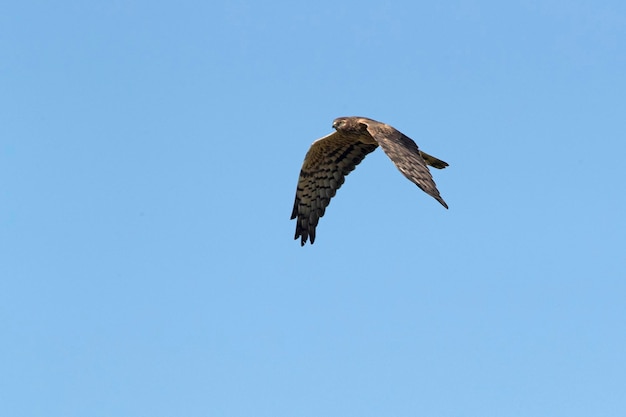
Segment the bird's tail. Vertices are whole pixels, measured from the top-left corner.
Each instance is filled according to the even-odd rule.
[[[438,169],[442,169],[448,166],[448,163],[445,162],[426,153],[420,150],[420,153],[423,158],[427,164],[433,167]]]

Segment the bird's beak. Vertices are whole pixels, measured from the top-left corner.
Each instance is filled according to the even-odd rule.
[[[337,129],[337,122],[333,122],[332,127],[332,128]]]

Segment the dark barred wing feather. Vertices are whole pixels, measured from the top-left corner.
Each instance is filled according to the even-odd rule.
[[[368,127],[368,131],[377,142],[403,175],[425,192],[434,198],[446,208],[449,208],[442,198],[427,166],[427,162],[436,168],[445,168],[448,164],[420,151],[416,143],[408,137],[390,126],[377,122],[373,123],[367,123]]]
[[[315,239],[316,227],[331,199],[344,182],[345,178],[365,157],[369,153],[376,149],[376,144],[368,144],[360,142],[357,137],[344,135],[339,132],[335,132],[314,142],[306,156],[300,174],[291,219],[297,218],[296,230],[294,239],[300,238],[303,247],[308,238],[313,245]]]

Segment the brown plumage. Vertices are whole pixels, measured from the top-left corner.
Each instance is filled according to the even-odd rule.
[[[343,183],[345,178],[366,156],[380,145],[383,150],[405,177],[414,183],[421,189],[441,203],[446,209],[448,207],[436,187],[427,165],[440,169],[445,168],[449,164],[419,150],[415,142],[391,126],[364,117],[343,117],[335,119],[333,127],[336,131],[314,142],[305,157],[299,178],[291,219],[297,218],[295,239],[301,238],[302,247],[309,238],[312,245],[315,240],[316,227],[331,199]]]

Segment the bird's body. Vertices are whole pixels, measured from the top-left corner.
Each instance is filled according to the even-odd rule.
[[[295,239],[301,238],[302,247],[309,238],[312,245],[315,240],[315,232],[318,221],[323,215],[332,198],[343,183],[345,178],[366,156],[380,145],[402,174],[424,191],[448,208],[436,187],[427,165],[440,169],[445,168],[449,164],[419,150],[415,142],[391,126],[364,117],[343,117],[335,119],[333,126],[336,131],[314,142],[305,157],[299,179],[291,219],[297,219]]]

